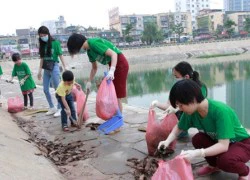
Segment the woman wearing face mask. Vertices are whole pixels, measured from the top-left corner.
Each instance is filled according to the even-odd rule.
[[[39,40],[39,44],[40,64],[38,74],[38,79],[41,80],[43,76],[43,89],[47,100],[49,105],[49,109],[46,115],[50,115],[54,114],[54,118],[55,117],[61,116],[60,115],[61,108],[59,103],[58,102],[57,108],[54,106],[49,89],[51,81],[53,86],[55,90],[58,86],[60,82],[60,80],[59,57],[61,61],[64,69],[65,71],[65,65],[62,53],[60,42],[52,38],[51,36],[48,28],[44,26],[41,26],[38,30]],[[42,77],[42,69],[44,70],[43,75]]]
[[[196,71],[194,71],[192,67],[188,62],[183,61],[179,63],[172,69],[172,73],[173,75],[176,79],[176,81],[179,81],[183,79],[191,79],[197,83],[200,87],[202,92],[202,94],[206,99],[207,95],[207,88],[205,84],[200,81],[199,77],[199,73]],[[169,101],[166,102],[168,103],[161,103],[157,100],[153,100],[151,104],[151,108],[155,108],[156,107],[163,110],[165,115],[172,113],[175,113],[179,120],[182,114],[182,111],[179,111],[179,110],[172,107]],[[184,131],[178,136],[180,138],[185,137],[189,134],[188,133]]]

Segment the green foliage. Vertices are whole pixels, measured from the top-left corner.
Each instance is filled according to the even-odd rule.
[[[250,32],[250,18],[246,18],[244,24],[244,30],[248,32],[249,34]]]
[[[130,34],[133,28],[133,25],[132,24],[128,24],[127,23],[126,28],[123,32],[124,35],[123,36],[125,41],[129,43],[133,41],[133,38]]]
[[[147,43],[149,45],[153,43],[154,42],[158,42],[163,40],[164,39],[163,34],[164,33],[160,30],[158,28],[156,24],[157,23],[151,22],[149,22],[145,24],[143,33],[142,37],[142,41]]]
[[[178,23],[174,25],[171,27],[171,28],[173,32],[177,34],[179,38],[179,43],[180,41],[180,37],[183,32],[184,32],[184,27],[183,29],[182,23]]]
[[[233,37],[231,36],[233,35],[235,31],[235,27],[232,27],[238,25],[233,21],[231,19],[227,19],[224,23],[224,28],[227,33],[228,33],[229,37]]]

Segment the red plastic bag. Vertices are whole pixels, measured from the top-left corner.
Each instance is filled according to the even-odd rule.
[[[107,120],[114,116],[119,108],[118,106],[118,102],[114,85],[112,81],[107,82],[106,78],[104,78],[98,90],[98,92],[96,98],[96,115],[100,118],[104,120]]]
[[[21,112],[23,110],[24,106],[23,100],[18,96],[14,97],[12,97],[8,98],[7,102],[8,106],[8,112],[13,113]]]
[[[77,112],[78,118],[82,110],[86,97],[85,93],[81,90],[79,90],[75,87],[77,86],[73,86],[73,88],[71,92],[74,99],[75,102],[76,100]],[[89,117],[88,111],[87,104],[86,104],[83,115],[83,121],[86,121]]]
[[[159,122],[156,121],[155,115],[155,111],[152,109],[149,110],[148,118],[148,122],[146,132],[146,141],[149,155],[153,156],[155,152],[157,149],[159,142],[167,139],[168,135],[169,135],[176,124],[177,124],[178,120],[175,114],[172,113],[172,114],[167,115],[164,119]],[[169,149],[173,150],[175,149],[176,141],[174,141],[170,144]]]
[[[183,157],[179,155],[180,156],[177,156],[173,159],[169,161],[166,162],[162,160],[158,162],[158,166],[159,165],[156,171],[153,175],[151,179],[152,180],[193,180],[194,178],[193,176],[191,164],[183,159]]]

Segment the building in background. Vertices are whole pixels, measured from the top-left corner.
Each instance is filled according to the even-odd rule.
[[[196,29],[197,27],[196,17],[197,17],[199,11],[203,9],[210,9],[210,0],[175,0],[175,9],[176,13],[187,12],[191,13],[192,21],[192,29]]]
[[[235,30],[237,33],[241,33],[239,32],[244,31],[244,22],[246,18],[250,18],[250,11],[243,11],[239,12],[225,12],[225,14],[226,18],[231,20],[235,22],[236,23]]]
[[[203,34],[214,34],[218,28],[223,28],[224,16],[224,12],[221,10],[223,9],[204,9],[198,12],[200,13],[197,16],[197,31],[198,35]]]
[[[224,7],[225,11],[250,11],[250,0],[224,0]]]

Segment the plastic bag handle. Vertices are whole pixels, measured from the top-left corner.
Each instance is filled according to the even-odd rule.
[[[107,82],[108,86],[110,84],[112,80],[110,79],[108,79]],[[106,77],[108,73],[108,72],[105,71],[104,73],[104,77]]]

